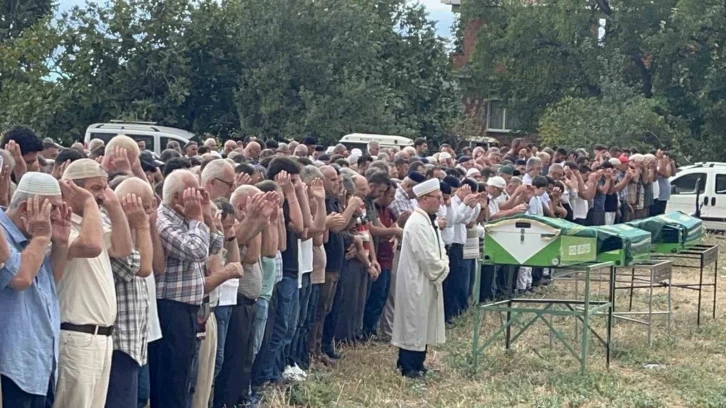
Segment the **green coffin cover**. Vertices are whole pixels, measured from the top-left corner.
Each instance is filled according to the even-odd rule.
[[[571,265],[596,261],[597,231],[591,228],[578,225],[564,220],[538,216],[518,215],[497,220],[485,225],[485,242],[483,258],[486,262],[502,264],[512,264],[547,267]]]
[[[617,251],[621,251],[623,257],[624,265],[628,265],[638,258],[647,257],[650,252],[651,246],[651,233],[625,224],[618,224],[614,225],[593,227],[599,232],[597,236],[598,240],[597,253],[602,254],[606,252]]]
[[[681,212],[671,213],[639,220],[635,220],[627,223],[627,225],[650,232],[652,243],[657,244],[665,243],[672,244],[678,244],[684,246],[689,246],[699,242],[704,234],[704,229],[701,220]]]
[[[590,227],[585,227],[563,219],[529,215],[517,215],[499,219],[488,223],[487,226],[492,226],[504,222],[508,222],[513,219],[522,220],[530,220],[537,221],[555,228],[561,229],[560,235],[593,238],[597,238],[597,231]]]

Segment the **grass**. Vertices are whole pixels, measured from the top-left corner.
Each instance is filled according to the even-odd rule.
[[[705,290],[700,328],[696,326],[697,292],[673,288],[672,296],[673,312],[670,336],[666,334],[666,316],[654,317],[653,346],[648,348],[645,326],[618,321],[613,329],[614,349],[610,370],[605,369],[604,349],[595,341],[591,341],[587,374],[581,375],[577,362],[556,339],[550,349],[548,331],[542,322],[538,322],[517,341],[509,352],[504,350],[503,341],[497,341],[487,349],[475,371],[469,362],[472,344],[473,324],[472,312],[463,316],[452,330],[447,330],[447,344],[429,349],[427,362],[430,372],[425,379],[416,381],[405,379],[395,370],[397,349],[389,345],[373,342],[341,350],[344,357],[334,369],[315,366],[306,382],[271,390],[266,397],[266,406],[343,407],[640,407],[726,407],[726,327],[723,320],[711,319],[712,290]],[[673,282],[698,282],[698,269],[674,268]],[[572,297],[573,284],[558,282],[546,295],[553,298]],[[500,325],[497,315],[490,313],[484,316],[483,337],[491,333]],[[574,324],[569,320],[554,318],[555,326],[567,336],[574,337]],[[646,290],[637,290],[634,299],[634,309],[647,307]],[[721,245],[720,265],[726,265],[726,242],[711,236],[706,242]],[[654,308],[664,308],[667,300],[665,289],[658,289],[654,298]],[[628,296],[625,290],[617,295],[618,310],[627,308]],[[725,282],[718,289],[720,300],[726,295]],[[643,364],[660,364],[657,369],[644,369]],[[599,330],[605,328],[604,319],[596,318]],[[726,268],[719,267],[719,279],[726,277]],[[606,284],[602,284],[602,294],[607,291]],[[711,282],[712,272],[704,281]]]

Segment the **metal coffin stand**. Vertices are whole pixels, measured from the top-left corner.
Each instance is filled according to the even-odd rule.
[[[590,292],[591,275],[603,270],[607,269],[610,276],[614,281],[615,267],[613,262],[601,262],[567,266],[568,270],[576,270],[584,275],[585,290],[583,299],[510,299],[488,304],[479,304],[479,285],[475,286],[474,329],[472,355],[472,364],[476,367],[479,355],[483,355],[485,349],[504,334],[505,346],[508,351],[511,345],[529,328],[538,320],[543,321],[550,331],[550,335],[558,339],[565,347],[580,363],[580,372],[585,373],[591,333],[606,349],[606,366],[609,367],[611,353],[612,303],[606,300],[592,300]],[[573,317],[576,323],[581,322],[583,326],[582,335],[576,340],[580,345],[579,353],[565,337],[562,332],[553,326],[552,321],[553,316]],[[506,312],[506,321],[485,340],[480,347],[479,342],[481,319],[481,312]],[[607,325],[605,337],[598,334],[591,325],[591,317],[607,315]],[[515,268],[510,268],[508,279],[510,290],[512,285],[512,278]],[[516,333],[512,333],[512,326],[518,323],[524,323],[521,327],[515,329]],[[519,320],[525,318],[524,322]]]
[[[698,291],[698,301],[697,324],[700,327],[702,302],[702,297],[704,288],[713,287],[712,317],[716,319],[717,292],[718,276],[718,255],[719,249],[717,245],[710,245],[698,244],[676,253],[665,254],[653,253],[651,257],[659,259],[668,258],[686,260],[697,260],[699,265],[677,264],[671,266],[692,269],[699,269],[699,280],[695,283],[677,283],[670,282],[670,287],[693,290]],[[713,281],[709,283],[704,283],[704,270],[713,263]]]

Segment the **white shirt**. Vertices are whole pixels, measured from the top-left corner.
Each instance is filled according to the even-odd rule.
[[[162,334],[157,308],[156,291],[154,274],[152,273],[146,277],[147,289],[149,302],[148,317],[148,337],[147,342],[149,343],[162,338]]]
[[[446,209],[445,214],[447,227],[441,232],[442,238],[447,245],[456,244],[465,244],[467,235],[466,232],[466,225],[476,219],[480,210],[479,204],[474,208],[465,205],[456,195],[452,195],[450,206],[442,207]],[[439,211],[440,217],[442,213],[441,207]]]
[[[544,215],[543,208],[544,205],[541,197],[533,196],[529,202],[529,207],[526,213],[528,215],[535,215],[542,216]]]
[[[570,198],[570,202],[573,212],[573,219],[586,219],[588,210],[588,204],[587,200],[580,198],[577,190],[572,190],[572,194]]]
[[[232,306],[237,304],[237,293],[239,286],[239,278],[235,279],[230,279],[222,283],[217,289],[219,289],[218,294],[218,306]],[[212,301],[212,296],[210,293],[210,304]]]

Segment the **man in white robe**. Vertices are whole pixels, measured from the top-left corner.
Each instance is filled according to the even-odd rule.
[[[418,201],[418,207],[409,218],[404,228],[400,256],[399,270],[396,278],[395,305],[392,344],[400,349],[397,366],[405,377],[420,378],[426,371],[424,364],[426,355],[427,345],[445,343],[445,329],[442,284],[449,272],[449,262],[436,220],[436,214],[443,199],[438,179],[432,179],[413,187]]]

